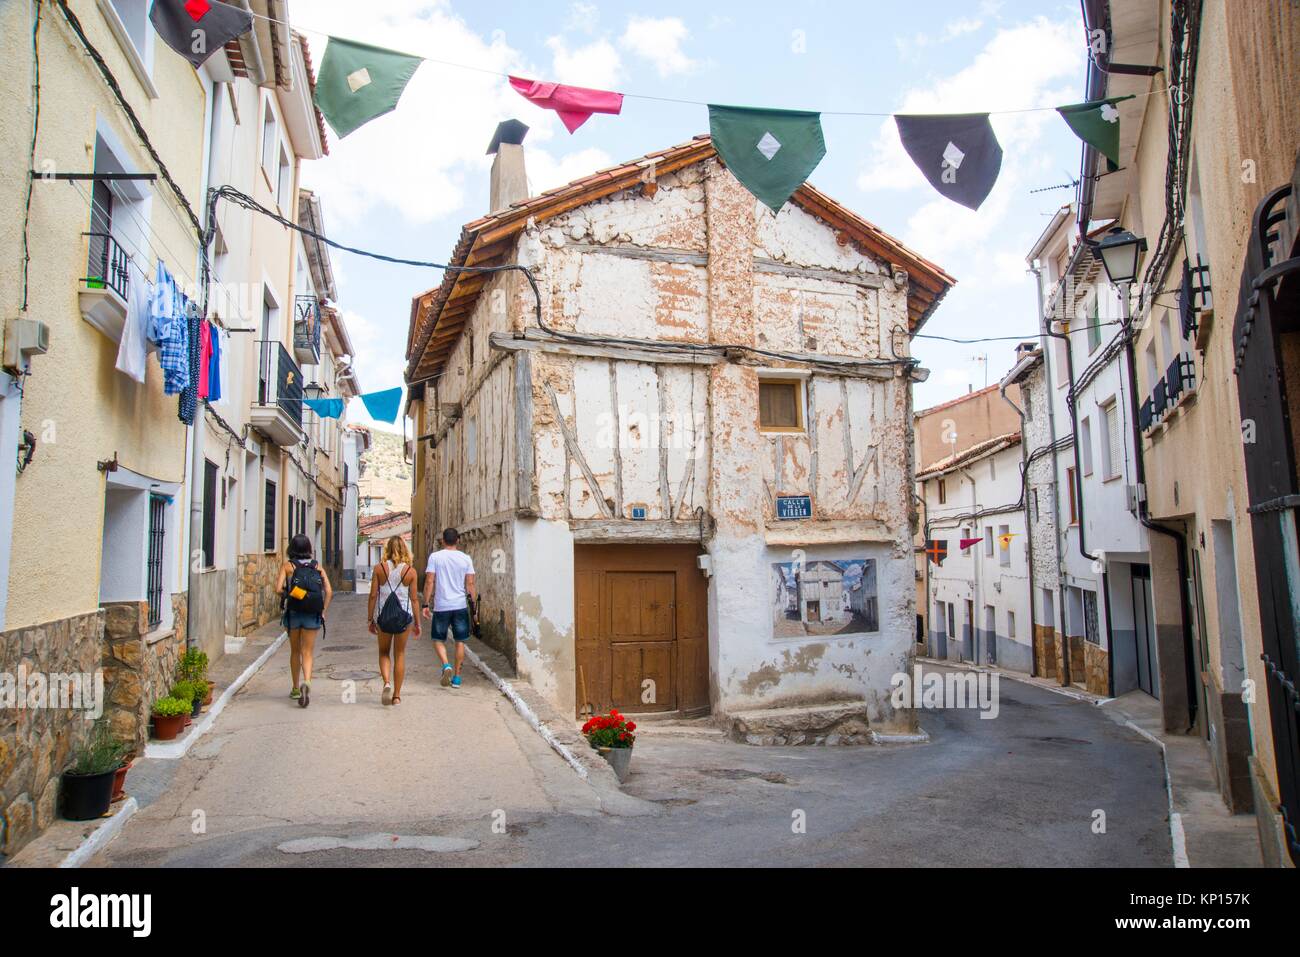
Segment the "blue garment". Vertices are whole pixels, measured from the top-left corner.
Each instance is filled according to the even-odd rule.
[[[340,398],[307,398],[302,401],[321,418],[338,418],[342,415],[344,408],[344,400]]]
[[[470,614],[468,608],[463,608],[447,611],[433,611],[430,635],[432,641],[446,640],[449,628],[456,642],[466,642],[470,636],[471,628]]]
[[[186,425],[193,424],[197,410],[200,373],[200,321],[197,306],[186,301],[186,309],[188,316],[179,325],[187,330],[186,344],[188,375],[188,381],[181,393],[178,403],[178,418]]]
[[[189,384],[191,373],[189,350],[189,325],[186,314],[185,298],[163,263],[158,261],[155,288],[149,311],[149,339],[159,345],[159,359],[164,375],[164,393],[170,395],[182,393]]]
[[[363,394],[360,396],[368,412],[374,420],[392,423],[396,421],[401,404],[402,388],[397,387],[387,390]]]

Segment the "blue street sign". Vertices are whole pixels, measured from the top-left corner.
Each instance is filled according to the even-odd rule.
[[[812,518],[811,496],[807,495],[800,496],[780,496],[776,498],[777,518],[785,520]]]
[[[632,520],[646,520],[646,508],[642,506],[634,506],[632,509]]]

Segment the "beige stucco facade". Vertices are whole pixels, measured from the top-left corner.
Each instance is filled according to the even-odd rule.
[[[1266,861],[1286,860],[1278,838],[1277,777],[1266,695],[1273,692],[1262,662],[1255,556],[1244,467],[1233,323],[1251,216],[1265,193],[1291,179],[1300,143],[1300,115],[1294,107],[1294,80],[1300,70],[1300,21],[1292,4],[1242,4],[1211,0],[1197,5],[1201,20],[1193,28],[1195,86],[1191,94],[1184,184],[1172,192],[1185,211],[1182,219],[1168,208],[1170,97],[1159,90],[1180,68],[1171,54],[1172,5],[1149,3],[1150,41],[1138,46],[1140,62],[1160,64],[1166,71],[1148,83],[1154,94],[1130,103],[1122,119],[1139,125],[1126,189],[1098,196],[1093,222],[1113,218],[1150,244],[1133,295],[1139,323],[1133,345],[1139,403],[1154,396],[1180,355],[1184,361],[1183,390],[1142,434],[1148,508],[1151,519],[1184,535],[1189,589],[1186,605],[1180,598],[1178,541],[1154,532],[1149,538],[1162,669],[1168,681],[1162,700],[1167,728],[1180,730],[1190,723],[1207,741],[1224,801],[1233,811],[1256,811]],[[1179,321],[1177,290],[1184,259],[1207,266],[1211,302],[1199,299],[1198,327],[1185,335]],[[1190,692],[1181,675],[1191,673]]]

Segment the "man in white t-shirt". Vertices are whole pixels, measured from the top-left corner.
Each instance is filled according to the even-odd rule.
[[[461,686],[461,672],[465,655],[465,645],[471,630],[469,603],[476,598],[475,571],[472,558],[458,548],[459,534],[455,528],[446,528],[442,535],[443,548],[429,554],[424,589],[424,616],[432,619],[430,633],[442,666],[441,685],[457,688]],[[454,671],[448,660],[445,642],[449,628],[456,643]]]

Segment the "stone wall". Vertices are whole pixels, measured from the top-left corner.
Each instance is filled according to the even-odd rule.
[[[238,591],[238,621],[241,634],[248,634],[280,616],[281,612],[279,598],[274,589],[281,558],[277,553],[250,553],[240,557]]]
[[[1056,679],[1057,673],[1056,634],[1053,627],[1035,624],[1033,641],[1034,645],[1034,654],[1037,676],[1045,678]]]
[[[185,649],[184,633],[185,595],[173,599],[174,609],[179,605],[177,619],[180,629],[148,633],[148,607],[146,602],[123,602],[106,604],[103,649],[103,665],[105,685],[105,711],[116,735],[140,752],[148,739],[152,703],[167,694],[176,677],[176,668]]]
[[[1108,652],[1092,642],[1084,641],[1083,645],[1085,686],[1087,691],[1093,694],[1105,696],[1109,694],[1109,657]]]
[[[0,707],[0,855],[12,855],[51,823],[58,813],[59,777],[72,760],[74,749],[88,738],[94,724],[83,711],[52,707]],[[15,682],[19,675],[94,674],[100,670],[104,615],[96,612],[0,633],[0,674]]]

